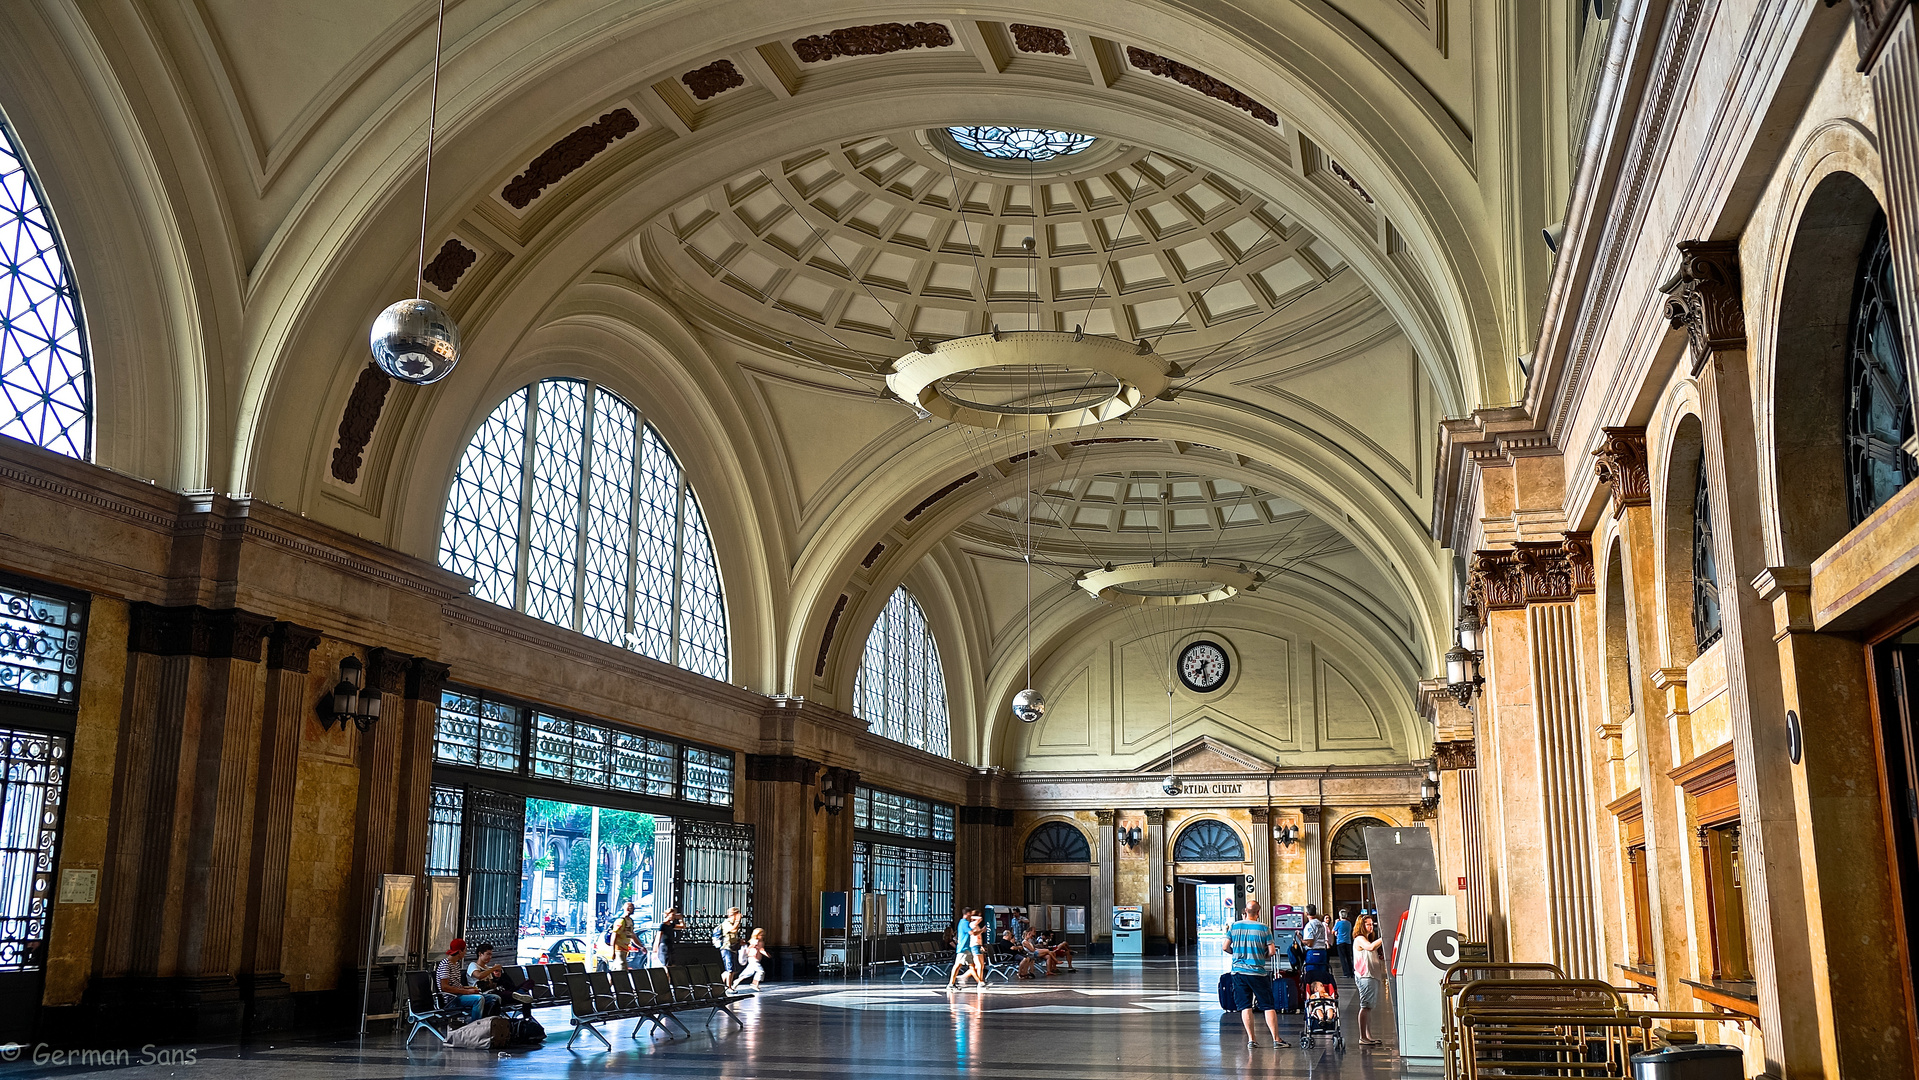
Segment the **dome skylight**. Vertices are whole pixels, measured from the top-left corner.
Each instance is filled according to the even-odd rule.
[[[989,157],[1010,160],[1044,161],[1077,153],[1091,146],[1095,140],[1094,136],[1060,130],[1001,126],[958,126],[946,128],[948,133],[961,148]]]

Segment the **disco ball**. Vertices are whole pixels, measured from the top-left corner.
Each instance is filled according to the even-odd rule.
[[[427,385],[440,381],[451,372],[459,360],[460,332],[452,318],[434,302],[423,299],[407,299],[387,307],[374,322],[370,336],[371,352],[378,366],[393,378],[418,385]]]
[[[1047,704],[1043,696],[1036,690],[1028,688],[1016,694],[1012,704],[1012,711],[1016,718],[1026,723],[1035,723],[1043,717],[1047,709]]]
[[[1183,780],[1176,774],[1166,776],[1162,783],[1162,790],[1169,796],[1181,794],[1183,790]]]

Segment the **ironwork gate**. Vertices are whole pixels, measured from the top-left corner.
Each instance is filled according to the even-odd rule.
[[[752,893],[754,858],[754,826],[684,819],[676,822],[674,862],[674,900],[687,924],[687,932],[695,940],[703,940],[724,917],[729,906],[742,908],[748,927],[753,922]]]
[[[67,769],[69,741],[63,735],[0,728],[0,1039],[25,1039],[30,1032],[44,981],[49,916],[54,900],[54,871]]]
[[[465,935],[469,941],[505,944],[517,942],[524,833],[525,797],[469,787],[464,795],[462,861],[467,887]]]

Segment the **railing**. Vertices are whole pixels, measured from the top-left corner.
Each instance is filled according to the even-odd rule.
[[[1747,1018],[1722,1012],[1684,1012],[1629,1008],[1624,995],[1637,992],[1600,981],[1561,979],[1550,965],[1504,965],[1468,964],[1450,969],[1442,989],[1446,1070],[1449,1080],[1479,1080],[1483,1077],[1581,1076],[1593,1080],[1630,1080],[1632,1055],[1661,1046],[1654,1024],[1677,1020],[1745,1023]],[[1486,972],[1518,977],[1455,980]]]

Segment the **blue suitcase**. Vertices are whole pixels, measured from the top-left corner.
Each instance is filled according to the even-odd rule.
[[[1235,1013],[1239,1011],[1237,1000],[1236,988],[1233,984],[1233,974],[1229,971],[1221,975],[1218,984],[1218,997],[1221,1008],[1230,1013]]]
[[[1300,986],[1296,977],[1288,975],[1274,976],[1273,985],[1273,997],[1276,1009],[1282,1013],[1294,1013],[1299,1011],[1302,1005],[1302,998]]]

